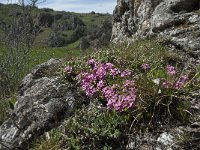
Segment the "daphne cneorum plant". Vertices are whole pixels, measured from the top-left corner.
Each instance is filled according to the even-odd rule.
[[[90,67],[87,71],[83,71],[78,74],[76,78],[80,84],[81,88],[86,94],[89,98],[100,98],[106,101],[107,108],[116,110],[117,111],[124,111],[130,108],[133,108],[135,104],[136,94],[136,90],[133,79],[132,81],[131,79],[132,75],[132,71],[128,69],[122,69],[124,70],[117,68],[114,64],[107,62],[109,63],[100,63],[94,60],[95,59],[91,59],[87,62]],[[72,69],[72,68],[68,66],[63,70],[67,73],[71,73]]]
[[[133,71],[127,68],[122,67],[118,64],[114,64],[109,62],[99,62],[94,59],[89,59],[87,63],[87,69],[82,70],[77,74],[75,78],[79,83],[82,90],[86,95],[90,99],[98,99],[106,103],[106,107],[109,109],[115,110],[120,112],[133,109],[137,103],[141,99],[137,98],[137,92],[133,74]],[[188,80],[188,77],[185,75],[179,76],[174,66],[168,65],[164,72],[166,78],[162,77],[153,80],[154,76],[151,75],[151,67],[149,63],[145,63],[140,66],[145,72],[143,73],[148,75],[146,76],[151,76],[150,80],[159,86],[158,89],[164,91],[168,91],[166,89],[170,89],[170,94],[172,94],[178,90],[184,87]],[[74,74],[72,66],[68,66],[63,69],[66,74]],[[155,80],[159,80],[159,83],[156,83]],[[165,94],[167,93],[162,93]]]

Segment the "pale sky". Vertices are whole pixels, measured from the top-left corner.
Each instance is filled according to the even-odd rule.
[[[115,6],[116,6],[117,2],[117,0],[39,0],[40,2],[43,1],[45,2],[38,4],[38,7],[41,8],[51,8],[55,10],[64,11],[76,12],[83,13],[87,13],[93,11],[101,13],[108,13],[112,14]],[[0,3],[8,4],[9,3],[15,3],[18,1],[16,0],[0,0]],[[26,0],[24,1],[29,1],[27,0]]]

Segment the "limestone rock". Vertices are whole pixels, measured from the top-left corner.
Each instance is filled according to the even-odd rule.
[[[17,100],[10,118],[6,121],[0,126],[0,140],[2,144],[0,144],[0,150],[15,149],[26,149],[26,148],[30,141],[47,131],[60,124],[64,118],[68,117],[73,110],[75,106],[75,102],[78,98],[78,95],[69,82],[65,81],[60,77],[56,76],[48,76],[47,73],[49,71],[53,68],[58,66],[61,62],[58,60],[52,59],[47,62],[40,65],[24,78],[21,84],[19,95],[17,96]]]
[[[161,39],[166,39],[170,41],[172,45],[173,45],[177,48],[181,48],[192,51],[198,55],[199,55],[200,45],[200,0],[118,0],[117,6],[114,11],[114,17],[112,33],[112,41],[114,42],[126,40],[128,38],[132,40],[141,39],[147,37],[155,36]]]
[[[163,133],[158,137],[157,142],[160,144],[157,148],[156,146],[156,150],[160,150],[164,149],[168,150],[172,150],[171,147],[173,143],[173,139],[174,137],[170,134],[169,134],[166,132]]]

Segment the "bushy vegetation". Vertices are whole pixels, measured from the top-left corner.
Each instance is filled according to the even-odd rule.
[[[32,15],[35,27],[37,27],[37,33],[36,38],[34,42],[34,47],[57,47],[66,46],[79,40],[83,37],[89,39],[90,45],[88,46],[95,47],[100,47],[108,45],[111,36],[111,32],[112,16],[109,14],[101,14],[95,13],[81,14],[70,12],[58,11],[54,11],[48,8],[40,9],[36,7],[32,7]],[[0,7],[0,26],[9,26],[13,19],[20,18],[23,14],[22,7],[18,5],[14,4],[6,5],[2,4]],[[1,34],[2,29],[0,27],[0,32]],[[2,36],[0,35],[0,39]]]
[[[135,42],[134,44],[128,44],[114,45],[109,48],[99,51],[88,56],[75,59],[71,61],[67,61],[63,70],[64,79],[70,81],[78,86],[81,92],[87,96],[89,105],[80,106],[78,110],[64,123],[65,129],[57,131],[60,136],[60,142],[55,145],[60,148],[77,149],[113,149],[120,146],[124,147],[127,143],[129,135],[132,135],[138,132],[156,131],[163,127],[159,125],[167,124],[168,128],[177,124],[185,124],[189,122],[191,118],[190,105],[190,98],[189,93],[200,86],[199,80],[200,74],[198,68],[193,68],[193,70],[187,71],[181,62],[181,58],[177,55],[170,52],[164,47],[155,41],[149,40]],[[49,140],[45,138],[43,142],[39,142],[40,147],[44,146]],[[53,134],[50,139],[52,140],[55,138]]]

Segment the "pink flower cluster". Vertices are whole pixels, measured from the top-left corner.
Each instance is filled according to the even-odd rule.
[[[185,75],[183,76],[181,76],[178,81],[177,81],[175,85],[175,89],[179,89],[183,87],[186,83],[188,81],[188,77]]]
[[[93,59],[92,59],[88,61],[88,63],[92,69],[88,72],[81,72],[77,77],[77,78],[80,82],[82,90],[85,91],[86,95],[89,97],[101,96],[102,97],[107,101],[107,108],[111,109],[115,109],[117,111],[123,111],[125,110],[133,107],[135,102],[136,96],[136,90],[133,81],[126,79],[133,73],[128,69],[122,71],[114,66],[112,63],[99,63],[97,62]],[[118,84],[114,84],[115,78],[120,79],[123,83],[122,85]],[[109,79],[113,80],[110,85]]]
[[[145,70],[150,70],[151,69],[150,64],[146,63],[145,63],[140,66]]]
[[[173,76],[176,75],[177,72],[176,71],[175,67],[170,65],[168,65],[167,68],[167,72],[168,74]]]
[[[177,77],[177,72],[175,67],[171,65],[168,65],[166,68],[167,74],[171,76],[170,78],[174,81],[171,81],[165,80],[162,84],[163,87],[167,89],[179,89],[183,88],[187,81],[188,81],[188,77],[186,75],[182,76],[177,80],[179,81],[175,80],[176,75]],[[145,70],[149,70],[151,69],[150,64],[146,63],[142,64],[141,67]]]
[[[72,72],[72,67],[67,66],[64,68],[64,72],[69,74],[70,73]]]
[[[132,81],[128,80],[124,82],[124,87],[120,92],[122,92],[120,95],[117,89],[121,87],[120,86],[114,83],[112,87],[107,86],[102,89],[103,96],[105,97],[108,102],[107,104],[107,108],[114,109],[118,111],[122,111],[133,107],[136,97],[136,90]]]
[[[188,80],[188,78],[185,74],[184,76],[181,76],[178,80],[178,81],[173,82],[173,83],[169,81],[167,81],[163,82],[163,87],[165,88],[180,89],[185,85]],[[170,76],[174,76],[178,73],[177,72],[174,66],[168,65],[167,68],[167,74],[169,74]]]
[[[178,79],[179,80],[174,83],[168,81],[164,81],[163,83],[163,87],[166,88],[176,89],[180,89],[184,87],[184,86],[188,80],[188,78],[186,75],[182,76]]]

